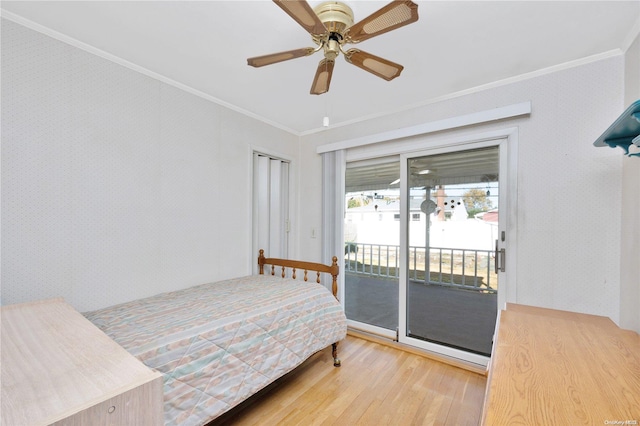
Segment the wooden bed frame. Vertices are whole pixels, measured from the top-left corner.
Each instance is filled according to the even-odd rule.
[[[271,265],[270,275],[275,276],[276,265],[281,267],[280,274],[285,279],[287,268],[291,268],[291,278],[296,279],[298,270],[303,270],[303,280],[308,282],[308,271],[316,272],[316,282],[321,283],[321,273],[329,273],[332,277],[332,292],[335,298],[338,299],[337,293],[338,289],[337,284],[337,278],[339,273],[338,258],[333,256],[331,265],[327,265],[319,263],[277,258],[266,258],[264,255],[264,250],[260,248],[258,258],[259,274],[264,276],[264,265]],[[332,355],[334,359],[334,366],[339,367],[341,362],[337,355],[337,348],[338,342],[332,343]]]

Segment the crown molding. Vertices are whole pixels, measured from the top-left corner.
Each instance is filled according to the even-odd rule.
[[[437,97],[403,107],[392,111],[388,111],[334,124],[329,128],[331,129],[346,126],[405,112],[422,107],[465,96],[495,88],[528,80],[534,78],[573,68],[624,54],[623,50],[618,49],[608,51],[545,68],[485,84],[460,91]],[[326,128],[319,128],[299,133],[301,136],[305,136],[326,131]]]
[[[231,110],[299,137],[300,133],[281,124],[267,119],[261,116],[212,96],[189,86],[152,71],[107,52],[47,27],[24,18],[18,15],[0,8],[0,17],[1,17],[52,38],[107,60],[154,79]]]

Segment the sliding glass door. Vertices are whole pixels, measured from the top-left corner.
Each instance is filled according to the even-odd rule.
[[[495,269],[495,241],[498,237],[499,179],[499,146],[491,146],[480,148],[406,158],[408,214],[407,223],[408,235],[406,251],[408,264],[406,279],[406,331],[405,336],[484,356],[490,356],[497,313],[498,275]]]
[[[497,313],[499,292],[505,258],[505,226],[500,221],[506,217],[506,175],[501,170],[505,165],[506,140],[485,141],[360,161],[348,162],[345,175],[344,255],[345,287],[345,309],[350,326],[379,334],[419,347],[484,365],[490,355]]]

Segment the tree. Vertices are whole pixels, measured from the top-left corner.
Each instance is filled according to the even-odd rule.
[[[486,211],[490,210],[493,206],[491,200],[487,196],[485,190],[478,188],[474,188],[466,191],[463,195],[463,200],[468,213],[470,218],[479,212]]]

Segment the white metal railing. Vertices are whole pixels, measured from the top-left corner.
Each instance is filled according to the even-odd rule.
[[[454,248],[429,247],[429,262],[426,261],[427,257],[425,247],[409,247],[409,279],[415,282],[464,288],[493,293],[497,291],[497,276],[492,267],[495,253],[490,250],[458,249]],[[399,278],[399,246],[389,245],[368,244],[349,242],[345,244],[345,268],[346,272],[369,275],[386,278]]]

